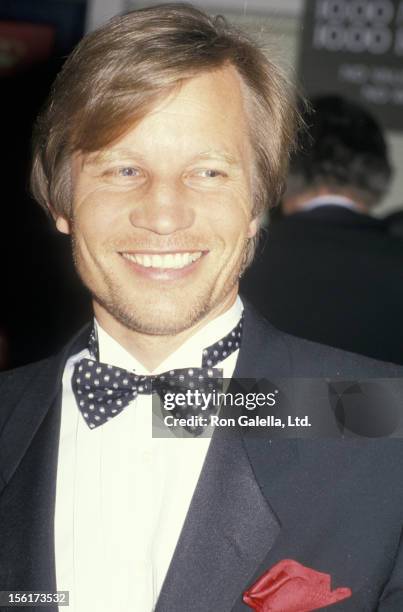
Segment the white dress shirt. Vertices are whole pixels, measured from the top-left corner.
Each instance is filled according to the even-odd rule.
[[[90,355],[87,349],[67,360],[63,378],[62,412],[57,479],[55,521],[55,550],[57,589],[70,591],[70,612],[151,612],[155,606],[187,513],[209,446],[210,438],[152,438],[152,400],[150,395],[140,395],[116,417],[96,429],[90,429],[77,408],[71,385],[72,374],[75,362]],[[201,366],[202,350],[228,334],[239,321],[243,308],[239,297],[230,309],[201,329],[163,362],[152,374],[178,368]],[[151,374],[144,367],[97,324],[100,361],[143,374]],[[226,378],[232,378],[239,350],[219,364]]]

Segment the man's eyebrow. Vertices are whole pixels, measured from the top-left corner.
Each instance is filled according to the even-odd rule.
[[[230,165],[234,165],[239,164],[239,158],[225,151],[215,150],[207,150],[209,151],[204,151],[198,154],[194,157],[194,161],[201,160],[213,160],[224,161]]]
[[[103,150],[90,153],[83,156],[82,162],[82,166],[87,165],[98,165],[107,162],[112,162],[119,159],[124,158],[126,159],[131,158],[142,159],[141,155],[131,149],[121,148],[122,149],[107,150]]]

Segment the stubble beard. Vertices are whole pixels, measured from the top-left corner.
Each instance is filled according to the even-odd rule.
[[[173,336],[189,329],[196,325],[202,320],[227,297],[239,280],[239,275],[245,255],[245,249],[240,256],[238,263],[232,274],[226,281],[218,295],[214,296],[214,278],[202,287],[198,288],[197,293],[191,295],[187,303],[183,301],[187,299],[176,289],[177,295],[173,298],[169,295],[172,291],[168,286],[165,291],[160,290],[146,300],[142,299],[136,305],[136,296],[129,297],[126,288],[113,278],[117,275],[111,270],[106,270],[100,267],[97,270],[101,272],[103,289],[99,289],[93,281],[93,275],[86,273],[87,268],[73,233],[72,238],[72,249],[75,266],[80,278],[91,294],[93,300],[122,326],[131,331],[146,335],[157,336]]]
[[[212,308],[209,292],[201,292],[196,296],[192,296],[191,303],[187,303],[184,309],[184,299],[179,297],[174,300],[161,294],[154,299],[142,300],[140,304],[135,305],[135,298],[129,299],[125,296],[125,292],[110,284],[108,294],[104,296],[99,293],[92,292],[93,299],[116,320],[128,330],[146,335],[159,336],[174,336],[194,326],[208,314]],[[181,305],[177,301],[181,299]]]

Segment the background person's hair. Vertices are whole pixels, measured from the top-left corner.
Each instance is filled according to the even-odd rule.
[[[299,131],[297,148],[291,159],[285,197],[292,197],[324,186],[335,192],[348,192],[369,207],[376,205],[387,192],[392,175],[392,168],[389,158],[387,144],[381,127],[373,116],[360,105],[335,94],[313,98],[310,105],[303,104],[302,113],[305,127]]]
[[[31,183],[33,195],[46,210],[69,217],[71,212],[70,160],[75,151],[86,153],[97,151],[115,141],[149,112],[162,95],[166,95],[183,81],[204,71],[217,69],[226,64],[234,65],[241,77],[244,90],[252,143],[255,153],[255,166],[253,215],[259,215],[267,208],[277,203],[282,192],[287,171],[290,148],[293,144],[297,117],[292,89],[280,69],[240,32],[231,26],[221,16],[213,18],[187,4],[167,4],[131,12],[115,18],[83,39],[68,59],[55,82],[46,108],[38,120],[34,136],[34,153]]]

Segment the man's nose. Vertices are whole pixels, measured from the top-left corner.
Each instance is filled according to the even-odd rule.
[[[141,201],[136,203],[133,207],[130,214],[130,221],[134,227],[147,230],[162,235],[168,235],[189,228],[193,224],[194,218],[194,211],[191,202],[191,198],[186,192],[186,188],[179,183],[171,182],[160,182],[154,181]]]

